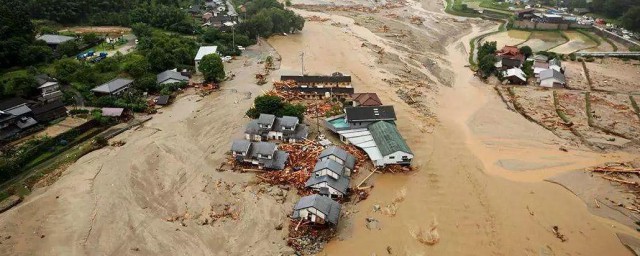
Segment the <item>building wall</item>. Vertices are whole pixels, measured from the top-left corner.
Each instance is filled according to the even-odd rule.
[[[329,155],[329,156],[319,159],[321,161],[325,159],[330,159],[335,161],[339,163],[340,164],[344,165],[344,161],[341,159],[333,155]]]
[[[329,176],[335,178],[333,179],[337,179],[339,178],[337,174],[332,171],[331,171],[326,168],[323,169],[314,173],[318,177],[325,176]]]
[[[324,219],[327,218],[325,214],[319,211],[314,208],[310,207],[311,208],[300,209],[299,212],[299,216],[304,219],[310,218],[312,222],[321,223],[325,223]]]
[[[321,183],[319,183],[312,186],[310,186],[316,190],[320,190],[318,189],[326,187],[327,188],[328,188],[329,193],[334,196],[342,197],[343,195],[340,191],[336,190],[333,188],[328,186],[326,181]]]
[[[397,152],[387,155],[383,157],[384,164],[394,164],[410,162],[414,155],[410,154],[404,152],[398,151]],[[403,157],[406,156],[408,160],[403,160]]]

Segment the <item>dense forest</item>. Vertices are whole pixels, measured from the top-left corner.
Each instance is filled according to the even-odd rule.
[[[283,5],[275,0],[234,1],[239,10],[247,10],[240,16],[246,20],[242,20],[235,30],[235,40],[231,32],[214,29],[203,29],[195,22],[198,21],[186,11],[191,4],[204,5],[204,1],[181,0],[31,0],[27,1],[13,0],[0,0],[0,75],[0,98],[17,96],[29,98],[37,94],[35,75],[45,73],[58,79],[64,85],[71,86],[82,94],[89,104],[100,106],[114,105],[139,109],[144,104],[135,98],[123,99],[115,99],[108,97],[97,100],[90,92],[91,88],[119,76],[133,77],[136,81],[134,86],[137,91],[166,94],[176,90],[175,86],[171,87],[162,87],[155,84],[155,74],[171,68],[193,69],[193,59],[200,45],[217,45],[220,53],[224,55],[238,55],[242,53],[236,46],[248,46],[255,43],[255,39],[259,36],[265,37],[279,33],[291,33],[301,30],[304,25],[304,19],[289,10],[285,10]],[[64,43],[53,49],[35,38],[40,33],[56,33],[57,29],[38,24],[49,24],[52,22],[63,25],[119,25],[131,27],[139,42],[134,53],[112,56],[96,64],[78,61],[73,57],[84,49],[96,44],[100,39],[96,34],[86,34],[79,36],[77,40]],[[65,92],[67,102],[72,103],[71,93]]]

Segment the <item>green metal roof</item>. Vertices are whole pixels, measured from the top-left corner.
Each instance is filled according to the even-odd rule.
[[[384,121],[380,121],[367,126],[374,140],[382,155],[384,156],[400,151],[412,154],[412,152],[401,135],[400,134],[395,125]]]

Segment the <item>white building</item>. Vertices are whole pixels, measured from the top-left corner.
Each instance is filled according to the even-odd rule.
[[[217,50],[217,46],[203,46],[201,47],[200,47],[194,59],[195,63],[195,69],[197,73],[200,73],[199,66],[199,64],[203,57],[207,55],[214,54],[218,54]]]

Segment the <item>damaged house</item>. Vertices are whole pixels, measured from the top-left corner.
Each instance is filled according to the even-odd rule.
[[[292,217],[294,219],[306,220],[318,224],[328,224],[337,225],[340,217],[341,205],[330,198],[315,194],[303,197],[296,203]]]
[[[305,186],[319,192],[320,194],[332,197],[342,197],[346,195],[348,191],[350,181],[349,177],[353,168],[348,168],[344,165],[338,162],[331,157],[336,155],[325,155],[325,157],[318,161],[315,166],[312,174],[305,184]],[[333,151],[340,155],[345,155],[335,150],[334,148]],[[345,158],[349,159],[349,153]],[[355,158],[353,158],[353,159],[355,163]],[[347,164],[347,161],[343,162]]]
[[[343,149],[336,146],[330,146],[322,151],[318,157],[318,161],[320,162],[328,160],[331,160],[336,162],[344,167],[344,171],[343,172],[347,174],[344,176],[350,176],[351,172],[354,170],[356,161],[355,157]]]
[[[277,145],[269,142],[252,142],[245,140],[235,140],[232,145],[231,151],[233,158],[237,161],[259,166],[259,168],[278,170],[284,169],[289,154],[284,151],[277,150]]]
[[[354,93],[354,89],[351,83],[351,76],[346,75],[336,72],[329,76],[311,76],[307,75],[299,76],[281,76],[281,80],[293,84],[292,86],[287,86],[282,88],[283,90],[297,92],[304,98],[313,99],[319,99],[333,97],[344,99],[349,98]]]
[[[247,124],[245,131],[245,138],[248,140],[254,141],[277,140],[292,143],[306,139],[309,133],[307,125],[301,123],[297,117],[290,116],[276,117],[275,115],[265,114],[260,114],[259,118],[254,120]]]

